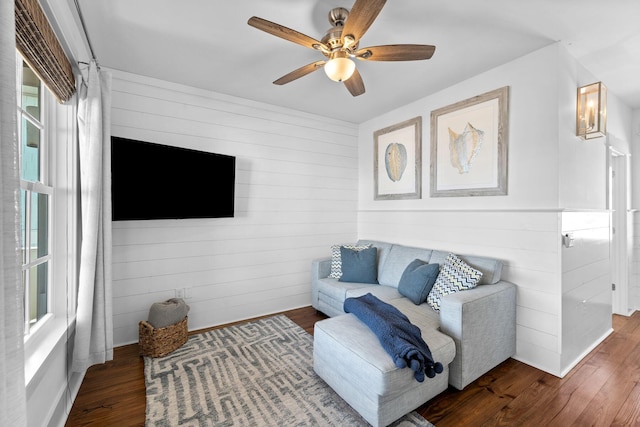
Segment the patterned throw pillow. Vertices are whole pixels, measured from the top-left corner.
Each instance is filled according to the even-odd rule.
[[[341,247],[358,251],[369,248],[373,245],[369,244],[363,245],[357,245],[354,244],[350,245],[331,245],[331,270],[329,278],[339,279],[342,275],[341,250],[340,249]]]
[[[441,298],[446,295],[469,289],[476,287],[482,276],[482,272],[478,271],[467,264],[454,254],[449,253],[445,262],[441,267],[437,279],[427,298],[427,302],[435,311],[440,312]]]

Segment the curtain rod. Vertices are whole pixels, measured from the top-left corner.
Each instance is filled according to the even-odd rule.
[[[86,26],[80,6],[78,0],[74,0],[75,5],[77,10],[80,21],[84,35],[88,45],[92,58],[96,63],[98,66],[98,62],[91,42],[88,34]]]

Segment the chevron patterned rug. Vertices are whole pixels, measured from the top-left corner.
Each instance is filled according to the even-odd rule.
[[[146,390],[146,426],[368,426],[367,422],[314,373],[312,362],[313,337],[285,316],[278,315],[271,317],[191,336],[185,345],[163,358],[144,357]],[[413,411],[392,425],[398,427],[433,426]]]

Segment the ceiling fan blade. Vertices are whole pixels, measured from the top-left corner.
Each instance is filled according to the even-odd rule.
[[[356,42],[361,39],[361,38],[371,25],[382,9],[386,2],[386,0],[356,0],[348,15],[342,33],[343,38],[348,35],[353,36]]]
[[[433,55],[435,51],[435,46],[429,45],[405,44],[401,44],[397,45],[388,45],[368,47],[360,49],[354,54],[359,59],[373,61],[405,61],[430,59]]]
[[[344,81],[345,86],[354,97],[358,96],[365,93],[365,87],[361,76],[359,72],[356,68],[352,76],[348,79]]]
[[[321,42],[313,38],[294,30],[272,22],[255,16],[248,19],[248,25],[249,25],[273,35],[309,48],[317,50],[324,48],[328,51],[328,47]]]
[[[320,60],[304,66],[297,69],[289,73],[273,82],[274,84],[279,85],[283,85],[302,77],[306,75],[323,67],[326,61]]]

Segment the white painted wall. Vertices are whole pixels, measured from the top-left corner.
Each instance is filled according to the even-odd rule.
[[[610,273],[608,263],[602,260],[564,265],[577,251],[566,257],[561,249],[561,234],[568,217],[580,216],[580,210],[592,211],[596,217],[606,216],[606,147],[600,139],[587,144],[575,136],[575,99],[580,80],[593,78],[557,43],[362,124],[359,133],[359,156],[360,172],[359,191],[358,238],[377,239],[462,253],[497,257],[505,262],[503,278],[517,284],[517,359],[559,376],[580,353],[602,337],[601,330],[609,331],[611,323],[611,304],[609,300],[609,316],[596,335],[590,334],[580,340],[563,342],[563,324],[572,325],[579,316],[564,316],[564,303],[570,298],[584,298],[594,290],[564,284],[570,270],[586,271],[594,262],[599,297],[609,283],[601,278]],[[429,194],[430,136],[430,111],[503,86],[510,86],[508,196],[431,198]],[[422,198],[417,200],[373,201],[373,132],[416,116],[423,117],[422,148]],[[620,119],[611,119],[609,130],[621,134],[629,125],[625,115]],[[594,230],[582,230],[588,234],[601,232],[602,222],[593,223]],[[587,316],[594,306],[588,305]],[[612,105],[619,105],[614,98]]]
[[[174,289],[187,288],[187,301],[190,306],[189,329],[197,329],[308,305],[310,301],[309,280],[311,259],[329,256],[332,243],[356,241],[357,171],[357,129],[355,125],[120,72],[113,72],[112,135],[236,156],[236,205],[235,218],[113,222],[113,252],[114,340],[115,346],[138,341],[138,321],[147,318],[150,305],[174,296]],[[213,175],[210,183],[203,183],[203,200],[215,197],[215,179]],[[153,176],[147,183],[130,183],[141,187],[153,184]]]
[[[559,48],[555,46],[540,50],[430,96],[366,122],[360,125],[359,142],[360,179],[359,188],[359,210],[412,209],[531,209],[554,209],[558,207],[558,124],[557,103],[558,84],[557,67]],[[451,197],[429,198],[430,182],[429,171],[430,153],[430,111],[498,88],[503,86],[510,86],[508,196],[483,197],[473,198]],[[422,181],[423,197],[419,200],[395,201],[373,201],[373,132],[416,116],[422,116]]]
[[[585,141],[576,136],[576,104],[577,88],[597,81],[597,78],[583,68],[569,55],[558,55],[558,75],[559,81],[557,97],[558,114],[559,118],[556,143],[559,148],[559,179],[558,186],[560,191],[558,203],[559,207],[571,209],[606,209],[606,172],[606,162],[607,150],[605,137]]]

